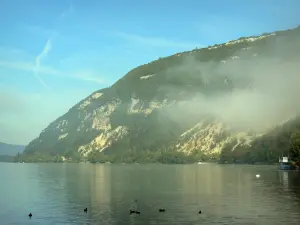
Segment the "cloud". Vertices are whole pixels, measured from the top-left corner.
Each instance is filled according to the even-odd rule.
[[[73,73],[73,76],[77,78],[78,79],[80,79],[86,81],[94,82],[100,84],[108,84],[105,80],[98,76],[97,73],[94,72],[90,70],[84,70],[80,71],[77,71]]]
[[[62,12],[60,16],[61,18],[65,17],[69,14],[71,14],[74,10],[73,4],[71,0],[69,3],[69,5],[68,9]]]
[[[177,41],[172,40],[161,37],[147,37],[134,34],[129,34],[121,32],[118,32],[114,34],[117,36],[127,41],[134,42],[132,43],[138,44],[155,47],[174,47],[188,49],[192,49],[197,47],[201,47],[202,45],[198,43],[185,42]]]
[[[47,66],[41,66],[40,64],[39,69],[39,74],[51,75],[56,76],[62,76],[89,82],[92,82],[100,84],[109,84],[108,81],[107,81],[100,76],[100,74],[91,70],[85,70],[65,71],[57,70],[57,69]],[[32,63],[28,62],[16,61],[17,62],[11,61],[7,61],[3,60],[1,61],[0,62],[0,67],[4,67],[12,69],[30,72],[35,72],[36,70],[36,65]]]
[[[0,87],[0,141],[17,144],[28,144],[28,142],[32,140],[40,134],[41,130],[45,129],[50,123],[68,111],[72,107],[82,99],[88,96],[91,92],[91,90],[81,89],[68,89],[61,91],[58,93],[54,92],[32,93],[24,93],[17,89],[12,89]]]
[[[41,37],[45,38],[49,38],[51,36],[58,36],[59,34],[60,33],[56,30],[42,27],[35,25],[22,24],[24,25],[22,27],[27,31],[34,34],[35,35],[41,36]]]
[[[34,72],[35,66],[33,63],[26,62],[20,61],[11,61],[1,60],[0,63],[0,67],[4,67],[14,69],[27,71],[32,72]]]
[[[42,60],[46,57],[47,57],[52,48],[52,39],[59,34],[56,31],[52,30],[46,30],[36,26],[32,26],[28,28],[30,28],[34,31],[40,33],[48,33],[48,38],[46,43],[42,51],[35,59],[35,66],[34,75],[45,88],[49,89],[49,87],[39,75],[40,65]],[[62,18],[64,17],[68,14],[74,11],[72,1],[70,1],[68,10],[66,10],[59,16]],[[51,36],[50,34],[51,32]]]
[[[1,89],[0,92],[0,114],[1,116],[8,115],[10,116],[24,112],[25,109],[26,111],[26,105],[24,104],[24,100],[22,96],[20,95],[18,95],[14,92],[13,91],[4,89],[4,87],[1,87],[3,85],[0,85]]]
[[[74,67],[74,64],[78,65],[78,64],[90,66],[88,65],[98,65],[105,59],[105,55],[99,53],[99,50],[92,50],[88,49],[86,50],[76,52],[78,53],[73,53],[73,54],[60,60],[59,62],[61,66],[66,67]]]
[[[179,90],[184,90],[193,93],[192,97],[188,97],[166,111],[169,117],[173,118],[180,123],[187,123],[188,120],[194,119],[198,122],[209,116],[235,130],[263,132],[289,120],[295,117],[300,111],[300,106],[297,102],[297,96],[300,96],[300,88],[299,90],[300,78],[299,73],[300,69],[299,44],[298,39],[280,39],[279,37],[266,41],[268,47],[264,51],[265,56],[258,54],[261,50],[253,48],[253,49],[237,51],[232,55],[240,57],[233,59],[229,57],[224,59],[225,63],[213,61],[207,62],[200,62],[191,56],[186,58],[182,63],[170,68],[166,72],[166,77],[168,84],[161,87],[165,92],[167,89],[169,94],[177,95]],[[198,82],[199,86],[194,87]],[[230,83],[234,86],[233,90]]]
[[[233,16],[231,15],[219,14],[207,13],[202,16],[200,20],[196,20],[191,22],[192,29],[194,30],[195,35],[201,37],[205,37],[205,41],[206,41],[205,45],[213,45],[217,43],[222,43],[222,42],[240,38],[240,35],[245,36],[243,35],[249,34],[253,34],[253,32],[257,32],[258,26],[255,22],[255,20],[249,20],[237,19],[237,15]],[[248,27],[245,31],[244,27]],[[239,31],[241,32],[236,32]]]
[[[5,60],[19,60],[20,58],[26,60],[32,60],[34,57],[27,52],[21,49],[12,48],[7,46],[0,46],[0,60],[4,59]]]
[[[35,65],[34,74],[35,76],[39,81],[45,88],[49,89],[49,86],[43,81],[39,75],[40,64],[42,59],[46,57],[51,50],[52,46],[51,39],[49,38],[46,43],[41,53],[36,57],[35,61]]]

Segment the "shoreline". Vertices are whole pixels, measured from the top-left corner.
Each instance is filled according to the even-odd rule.
[[[94,164],[109,165],[113,164],[114,165],[148,165],[153,164],[158,165],[156,164],[163,165],[204,165],[208,164],[227,165],[240,165],[259,166],[272,166],[279,165],[279,163],[253,163],[255,164],[247,163],[230,163],[210,162],[205,162],[197,163],[199,162],[187,163],[170,163],[150,162],[139,162],[127,163],[111,162],[107,162],[103,163],[97,162],[96,163],[92,162],[48,162],[10,162],[0,161],[0,163],[4,163],[21,164],[67,164]]]

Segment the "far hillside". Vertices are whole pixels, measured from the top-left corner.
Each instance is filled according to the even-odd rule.
[[[14,156],[18,153],[22,153],[26,146],[10,144],[8,144],[0,142],[0,155],[13,156]]]

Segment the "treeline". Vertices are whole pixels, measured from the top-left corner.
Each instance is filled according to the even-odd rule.
[[[72,162],[76,163],[80,162],[103,163],[109,162],[112,163],[153,163],[176,164],[184,164],[195,163],[201,161],[208,162],[231,163],[245,163],[249,164],[262,163],[277,163],[279,157],[289,155],[293,161],[300,165],[300,133],[295,133],[290,136],[280,135],[276,137],[272,136],[273,140],[264,136],[254,141],[252,145],[253,146],[237,145],[237,140],[225,145],[220,154],[211,155],[207,155],[200,151],[195,151],[190,154],[179,152],[173,149],[166,149],[153,151],[147,150],[135,150],[121,151],[114,153],[109,153],[94,151],[92,152],[86,157],[81,156],[79,152],[69,151],[60,154],[56,153],[46,154],[48,153],[39,152],[23,154],[19,154],[9,161],[20,162]]]
[[[122,154],[106,154],[102,152],[94,152],[88,156],[88,160],[92,163],[98,163],[96,162],[103,163],[107,162],[116,163],[152,163],[175,164],[186,164],[193,163],[201,161],[216,161],[218,157],[209,157],[200,152],[195,152],[191,154],[187,155],[186,153],[182,152],[167,150],[163,150],[159,151],[135,151],[125,152]]]
[[[27,154],[18,154],[13,161],[18,162],[80,162],[103,163],[111,162],[109,163],[153,163],[176,164],[186,164],[193,163],[201,161],[217,161],[217,156],[213,157],[209,157],[201,153],[195,152],[189,155],[185,153],[176,151],[166,150],[160,151],[124,151],[124,153],[113,154],[109,154],[95,151],[88,155],[88,157],[82,157],[79,153],[69,152],[61,155],[57,154],[56,155],[52,154],[39,153]]]
[[[14,162],[15,158],[14,156],[2,155],[0,155],[0,162]]]
[[[47,163],[48,162],[55,162],[59,163],[64,162],[72,162],[76,163],[81,162],[86,160],[85,158],[81,156],[79,152],[73,151],[69,151],[62,153],[47,153],[42,151],[40,152],[28,153],[18,154],[14,157],[13,162],[26,162],[30,163],[43,162]]]
[[[300,133],[295,134],[292,138],[291,147],[291,156],[294,161],[295,161],[296,165],[300,166]]]
[[[295,132],[288,131],[284,130],[274,130],[274,132],[265,135],[255,140],[251,144],[251,146],[239,144],[237,140],[234,141],[224,146],[220,155],[220,163],[247,163],[251,164],[258,163],[268,163],[270,164],[279,162],[279,157],[287,156],[298,165],[300,166],[300,132]],[[244,143],[241,140],[240,143]]]

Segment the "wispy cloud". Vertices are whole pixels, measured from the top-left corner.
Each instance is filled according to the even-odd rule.
[[[142,36],[134,34],[130,34],[122,32],[118,32],[117,31],[116,36],[121,38],[127,41],[133,42],[139,44],[155,47],[174,47],[185,48],[190,49],[188,48],[202,47],[202,45],[198,43],[187,42],[183,41],[178,41],[172,40],[162,37],[150,37]]]
[[[9,61],[1,60],[0,63],[0,67],[4,67],[13,69],[22,70],[30,72],[34,72],[35,66],[33,63],[26,62],[20,61]]]
[[[41,53],[36,57],[35,61],[35,65],[34,74],[35,76],[39,81],[45,88],[49,89],[49,87],[43,80],[39,75],[40,65],[42,59],[46,57],[47,57],[48,53],[51,51],[52,47],[51,39],[49,38],[46,43]]]
[[[61,13],[60,17],[62,18],[66,16],[74,11],[74,9],[72,1],[70,1],[69,4],[69,8]]]
[[[108,85],[109,83],[108,81],[104,80],[100,74],[91,70],[84,70],[68,71],[64,71],[58,70],[52,67],[39,65],[39,74],[51,75],[56,76],[62,76],[89,82],[92,82],[104,85]],[[36,65],[32,63],[28,62],[18,61],[6,61],[2,60],[1,62],[0,60],[0,67],[4,67],[12,69],[30,72],[35,72],[36,70]]]
[[[26,60],[31,60],[35,57],[34,56],[25,51],[21,49],[14,48],[7,46],[0,46],[0,61],[3,60],[12,60],[12,61],[21,59]]]
[[[62,90],[58,92],[37,92],[31,91],[28,93],[16,88],[5,86],[0,88],[0,141],[15,143],[26,144],[40,134],[41,130],[48,126],[50,122],[51,122],[66,112],[80,100],[86,98],[92,92],[90,89],[80,88],[74,88]],[[38,105],[39,110],[36,109]],[[64,95],[64,98],[60,97]]]
[[[105,58],[104,54],[101,54],[99,50],[98,51],[96,50],[86,49],[88,50],[79,51],[76,53],[74,53],[64,58],[63,58],[59,61],[60,65],[65,66],[74,66],[74,64],[78,64],[79,63],[87,65],[94,64],[98,64],[104,60]]]
[[[24,102],[22,95],[16,95],[14,91],[8,90],[4,87],[1,87],[0,92],[0,103],[1,107],[0,114],[1,116],[5,115],[9,115],[12,116],[21,112],[26,108]]]
[[[86,81],[94,82],[100,84],[109,84],[106,81],[99,76],[96,75],[98,74],[93,71],[89,70],[83,70],[81,71],[76,71],[73,75],[75,78],[80,79]]]
[[[49,87],[39,75],[40,65],[42,60],[47,57],[52,48],[52,40],[55,35],[57,35],[57,32],[52,32],[51,36],[48,39],[42,51],[35,59],[35,66],[34,75],[45,88],[49,89]],[[73,6],[72,1],[70,0],[69,4],[69,8],[63,12],[60,16],[60,18],[62,18],[66,16],[68,14],[72,13],[74,9]]]
[[[49,38],[51,36],[58,36],[59,34],[59,32],[57,30],[43,27],[41,27],[37,25],[33,25],[23,24],[23,28],[27,31],[35,35],[45,38]]]

